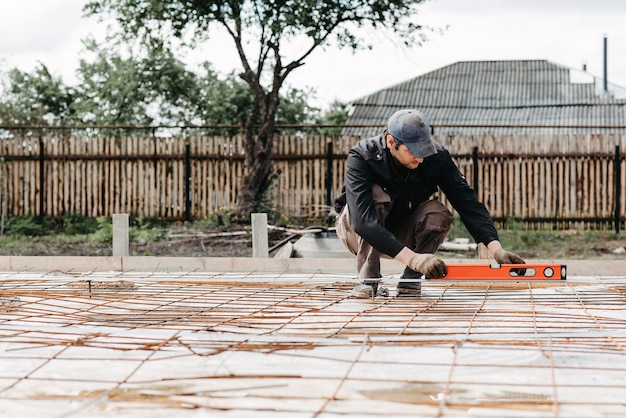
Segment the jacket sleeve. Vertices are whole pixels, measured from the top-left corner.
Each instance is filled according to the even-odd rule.
[[[500,239],[490,214],[484,204],[478,200],[475,191],[471,188],[450,156],[449,152],[444,149],[439,155],[442,159],[440,167],[442,171],[439,173],[439,177],[438,185],[459,215],[462,221],[476,242],[487,244],[492,241]]]
[[[346,177],[345,184],[348,209],[352,226],[357,234],[378,251],[394,258],[404,247],[386,227],[379,221],[372,195],[372,187],[375,182],[374,173],[362,156],[352,151],[348,155],[346,166]]]

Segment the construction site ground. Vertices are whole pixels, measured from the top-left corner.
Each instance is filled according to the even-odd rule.
[[[394,291],[403,267],[392,260],[384,260],[382,285],[390,288],[390,297],[360,300],[348,297],[354,282],[354,259],[279,259],[240,257],[22,257],[0,256],[0,417],[353,417],[626,417],[626,260],[526,260],[567,265],[568,276],[566,281],[425,281],[420,299],[397,298]],[[446,259],[449,264],[475,262],[467,259]]]

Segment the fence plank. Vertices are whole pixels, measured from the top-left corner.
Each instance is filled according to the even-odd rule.
[[[5,159],[8,217],[33,214],[54,217],[75,212],[87,216],[110,216],[114,213],[128,212],[150,217],[158,216],[180,219],[184,216],[185,188],[185,138],[68,136],[61,134],[43,137],[44,164],[42,173],[39,161],[39,136],[0,138],[0,145]],[[473,182],[472,147],[479,146],[478,196],[497,218],[541,219],[560,227],[571,225],[606,227],[611,224],[615,205],[614,148],[617,143],[626,149],[626,134],[562,134],[558,135],[456,136],[434,137],[449,150],[460,170]],[[280,172],[272,188],[277,209],[289,216],[303,216],[326,206],[326,143],[333,143],[331,197],[341,193],[345,171],[345,157],[358,138],[345,136],[332,137],[284,135],[275,138],[273,159],[275,173]],[[205,217],[222,207],[234,207],[241,181],[245,173],[243,136],[188,136],[191,152],[191,187],[192,217]],[[623,155],[620,161],[620,206],[626,208],[626,162]],[[39,198],[43,198],[44,213],[40,213]],[[39,178],[43,173],[44,189],[40,187]],[[576,219],[584,219],[584,223],[574,224]],[[565,222],[558,221],[559,217],[569,219]]]

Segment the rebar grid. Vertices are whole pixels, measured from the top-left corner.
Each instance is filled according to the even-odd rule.
[[[354,284],[350,278],[323,274],[212,273],[38,273],[0,273],[0,409],[21,417],[40,416],[44,409],[51,416],[143,416],[148,409],[151,416],[192,416],[197,409],[210,411],[211,416],[287,416],[291,417],[402,416],[451,417],[482,414],[503,417],[585,417],[626,415],[626,365],[623,361],[626,342],[626,278],[591,278],[558,283],[425,283],[420,299],[378,298],[371,300],[349,299],[349,291]],[[388,276],[382,281],[393,289],[398,280]]]

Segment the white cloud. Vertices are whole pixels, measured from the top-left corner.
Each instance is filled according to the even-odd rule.
[[[371,34],[376,46],[373,51],[361,51],[354,55],[348,50],[339,51],[335,49],[318,50],[286,80],[291,85],[303,88],[307,86],[315,88],[320,101],[326,103],[334,99],[351,100],[455,62],[469,60],[542,59],[579,70],[585,62],[589,73],[599,76],[603,74],[602,37],[608,36],[608,75],[611,82],[626,87],[626,6],[626,2],[619,0],[597,0],[593,1],[571,0],[431,0],[424,3],[416,18],[419,23],[436,28],[450,27],[444,34],[433,33],[423,46],[405,50],[380,34]],[[56,75],[62,76],[66,82],[72,82],[82,46],[80,40],[90,33],[102,37],[106,28],[94,18],[83,18],[82,8],[87,0],[0,0],[0,72],[15,67],[28,71],[40,60]],[[240,64],[229,39],[219,37],[188,57],[191,62],[210,61],[218,71],[227,72],[238,69]]]
[[[82,8],[87,0],[58,0],[52,1],[30,0],[0,0],[0,8],[2,15],[0,29],[0,70],[4,71],[16,67],[25,71],[30,71],[40,62],[47,66],[53,74],[63,77],[66,82],[71,82],[78,64],[79,53],[82,49],[82,39],[91,34],[104,34],[105,30],[104,26],[98,25],[95,18],[84,18]]]

